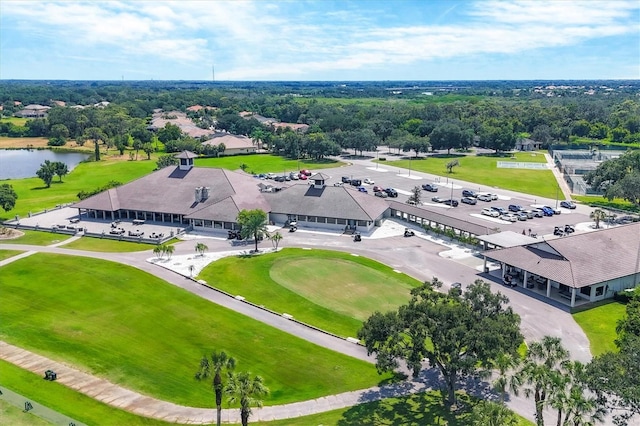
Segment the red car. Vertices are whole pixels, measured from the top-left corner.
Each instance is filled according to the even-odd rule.
[[[311,174],[311,172],[310,171],[306,169],[302,169],[301,171],[300,169],[300,173],[301,175],[310,176]]]
[[[302,173],[299,174],[299,179],[301,180],[305,180],[309,179],[306,177],[308,176]]]
[[[374,186],[372,190],[375,194],[375,192],[379,192],[384,191],[384,188],[383,188],[379,186]]]

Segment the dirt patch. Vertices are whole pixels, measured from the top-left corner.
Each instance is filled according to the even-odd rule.
[[[14,229],[3,227],[1,228],[0,229],[0,240],[16,239],[24,235],[24,232]]]

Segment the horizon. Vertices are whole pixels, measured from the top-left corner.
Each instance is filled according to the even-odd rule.
[[[454,2],[443,0],[400,0],[389,3],[373,0],[351,2],[310,0],[305,2],[259,1],[160,1],[152,2],[120,1],[0,0],[0,80],[73,81],[137,81],[268,82],[431,81],[564,81],[635,80],[640,78],[640,3],[634,0],[586,1],[541,1],[471,0]]]

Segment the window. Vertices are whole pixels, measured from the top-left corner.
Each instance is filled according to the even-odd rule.
[[[596,287],[595,296],[602,296],[604,292],[604,286],[598,286],[600,287]]]

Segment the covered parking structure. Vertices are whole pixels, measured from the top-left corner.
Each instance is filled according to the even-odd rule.
[[[578,304],[593,302],[613,297],[615,293],[638,286],[640,282],[640,222],[546,241],[537,240],[529,244],[492,250],[483,253],[486,259],[500,263],[502,276],[510,274],[517,285],[527,290],[574,307]]]
[[[477,238],[482,235],[494,234],[498,231],[492,228],[468,221],[452,217],[437,211],[422,207],[415,206],[395,201],[388,201],[390,209],[390,217],[399,219],[416,224],[422,227],[440,228],[444,231],[451,230],[458,236],[468,238]]]

